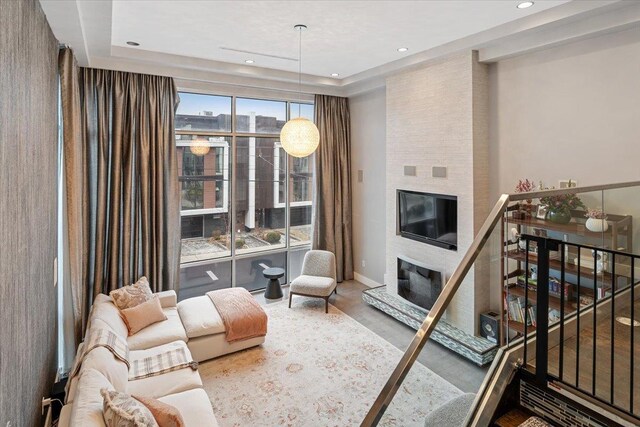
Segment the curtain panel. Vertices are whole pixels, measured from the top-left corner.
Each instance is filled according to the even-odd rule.
[[[74,311],[84,321],[91,303],[98,293],[105,293],[136,281],[142,275],[147,276],[154,292],[177,288],[179,271],[180,241],[179,193],[174,135],[174,118],[178,97],[173,78],[115,71],[75,67],[71,50],[66,49],[61,52],[61,69],[64,140],[70,266],[72,279]]]
[[[324,249],[332,252],[336,255],[337,282],[353,279],[351,188],[351,166],[350,117],[348,99],[323,95],[315,95],[315,120],[320,136],[320,143],[315,155],[315,185],[313,245],[314,249]]]

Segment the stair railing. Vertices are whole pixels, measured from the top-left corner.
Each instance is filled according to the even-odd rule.
[[[593,261],[584,266],[581,256],[577,256],[577,301],[576,310],[566,314],[565,291],[560,292],[560,317],[556,323],[560,339],[550,345],[558,350],[557,365],[550,369],[549,286],[536,286],[536,298],[535,367],[528,364],[527,346],[528,340],[526,327],[524,337],[524,368],[533,373],[539,386],[546,387],[550,382],[585,399],[609,406],[612,413],[626,420],[631,420],[640,424],[640,405],[634,402],[637,394],[635,387],[635,336],[634,325],[636,299],[640,290],[640,282],[636,282],[636,266],[640,266],[639,256],[632,253],[581,244],[563,242],[559,240],[524,234],[521,238],[526,241],[527,255],[532,241],[536,244],[537,283],[548,283],[550,269],[550,251],[557,251],[562,261],[571,248],[573,253],[591,252]],[[582,269],[588,269],[593,302],[583,305],[580,300]],[[582,331],[580,321],[588,321],[591,329],[588,337],[582,339],[591,342],[581,346]],[[608,349],[598,349],[599,332],[602,327],[609,342]],[[566,352],[571,352],[576,364],[570,364],[571,372],[565,370]],[[570,320],[575,327],[576,333],[570,337],[575,344],[564,334]],[[566,262],[560,261],[560,283],[565,284]],[[591,359],[588,367],[581,369],[581,359]],[[598,371],[608,371],[608,378],[598,377]],[[528,310],[524,310],[525,324],[529,324]],[[617,323],[627,321],[631,324],[616,328]],[[529,283],[529,269],[525,273],[525,283]],[[602,366],[601,360],[608,362],[608,366]],[[616,365],[616,359],[624,361]],[[604,264],[609,266],[605,272]],[[623,391],[616,395],[616,390]]]
[[[576,187],[546,190],[523,193],[503,194],[496,203],[454,272],[449,279],[435,303],[402,356],[399,362],[380,392],[361,424],[362,427],[376,426],[381,419],[435,328],[437,323],[443,315],[484,246],[507,210],[509,203],[559,195],[583,193],[619,189],[631,187],[640,187],[640,181],[584,187]]]

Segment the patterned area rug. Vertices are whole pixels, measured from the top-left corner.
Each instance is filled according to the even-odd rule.
[[[219,424],[223,426],[359,426],[364,417],[402,355],[401,351],[332,305],[328,315],[324,313],[324,300],[294,298],[294,306],[289,310],[285,302],[268,305],[265,309],[269,317],[269,330],[266,342],[261,346],[203,363],[199,367],[205,389],[210,398]],[[417,362],[407,377],[379,425],[386,426],[423,426],[425,417],[428,413],[461,393],[457,388]]]

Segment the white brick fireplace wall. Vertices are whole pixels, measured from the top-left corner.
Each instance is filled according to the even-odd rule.
[[[385,282],[389,293],[397,294],[397,255],[404,255],[444,273],[447,280],[461,260],[488,212],[488,74],[486,65],[477,62],[477,52],[466,52],[387,79],[386,210],[386,269]],[[458,199],[458,251],[451,251],[401,237],[396,234],[396,189],[455,195]],[[488,280],[475,268],[468,275],[446,313],[449,322],[467,333],[476,334],[479,313],[489,308]],[[447,178],[432,178],[432,166],[447,167]],[[404,166],[416,166],[416,176],[404,176]]]

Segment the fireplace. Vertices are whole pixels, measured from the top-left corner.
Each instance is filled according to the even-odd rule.
[[[442,273],[429,268],[414,260],[402,257],[397,257],[397,292],[399,296],[413,304],[427,311],[431,309],[440,294],[442,290]]]

